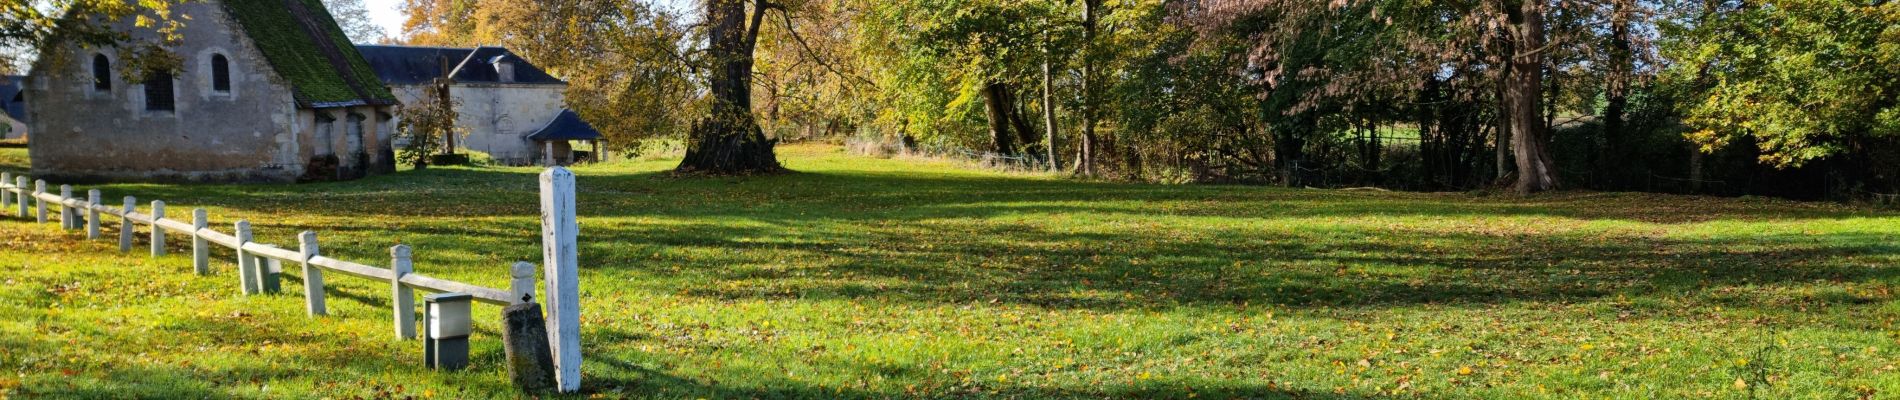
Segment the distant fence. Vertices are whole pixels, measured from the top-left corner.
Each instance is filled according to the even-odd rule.
[[[251,224],[246,220],[236,220],[230,234],[211,229],[206,209],[193,209],[190,222],[168,219],[164,201],[153,200],[145,213],[137,210],[137,199],[126,195],[118,208],[103,204],[100,190],[89,190],[85,199],[74,198],[72,185],[60,185],[57,193],[47,192],[47,182],[39,180],[29,187],[27,177],[0,173],[0,215],[14,210],[17,216],[45,223],[55,214],[62,230],[85,230],[88,239],[101,239],[102,214],[118,218],[120,252],[132,252],[138,224],[148,226],[151,256],[166,256],[168,231],[190,238],[194,271],[199,275],[210,275],[211,244],[234,250],[241,293],[248,295],[279,292],[283,262],[301,264],[307,315],[315,317],[329,314],[325,303],[324,274],[332,272],[391,284],[394,335],[403,340],[416,339],[416,290],[439,293],[459,293],[471,295],[475,301],[502,306],[533,301],[536,283],[531,263],[519,262],[507,267],[511,279],[508,289],[491,288],[427,276],[414,272],[413,249],[406,245],[391,246],[389,269],[323,256],[316,231],[302,231],[295,250],[254,240]],[[556,377],[563,392],[579,389],[578,290],[575,255],[577,235],[574,200],[574,175],[558,166],[541,175],[545,272],[549,299],[549,334],[556,363]]]

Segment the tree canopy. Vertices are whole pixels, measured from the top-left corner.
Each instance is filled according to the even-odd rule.
[[[742,173],[779,169],[770,148],[780,140],[832,139],[939,156],[970,158],[1003,167],[1065,170],[1089,178],[1183,182],[1231,182],[1332,187],[1371,186],[1415,190],[1465,190],[1508,186],[1521,194],[1564,188],[1836,197],[1900,192],[1900,27],[1900,4],[1885,1],[1389,0],[707,0],[683,9],[646,1],[404,0],[408,18],[396,42],[425,45],[505,45],[569,82],[568,103],[628,151],[652,141],[680,142],[690,155],[680,169]],[[164,43],[129,43],[123,34],[81,23],[55,30],[72,10],[175,29],[164,0],[8,2],[0,36],[10,48],[38,49],[54,38],[161,51]],[[360,0],[330,0],[344,23],[363,23]]]

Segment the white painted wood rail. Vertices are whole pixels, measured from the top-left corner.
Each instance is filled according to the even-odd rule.
[[[72,198],[72,187],[62,185],[58,194],[48,193],[43,179],[28,187],[28,177],[0,173],[0,216],[14,210],[18,218],[28,218],[44,223],[57,211],[62,230],[85,230],[89,239],[101,239],[102,214],[116,217],[121,252],[131,252],[139,224],[148,228],[151,256],[165,257],[167,233],[182,235],[192,240],[194,272],[209,275],[208,257],[210,246],[224,247],[238,253],[240,287],[245,294],[260,293],[267,263],[294,263],[301,266],[308,315],[314,317],[328,315],[324,297],[324,274],[332,273],[390,283],[394,331],[399,339],[415,338],[415,291],[469,294],[478,302],[503,306],[536,300],[535,265],[523,261],[508,266],[509,286],[505,290],[428,276],[414,271],[414,249],[399,245],[391,249],[390,269],[323,256],[316,232],[305,231],[297,237],[298,247],[279,246],[256,241],[248,221],[236,221],[232,235],[211,229],[205,209],[193,209],[190,222],[166,218],[164,201],[151,201],[148,213],[138,212],[138,199],[127,195],[118,207],[103,204],[100,190],[89,190],[85,199]],[[577,246],[578,226],[575,220],[575,187],[573,173],[555,166],[542,175],[543,239],[549,332],[557,365],[557,380],[563,393],[579,389],[579,327]]]

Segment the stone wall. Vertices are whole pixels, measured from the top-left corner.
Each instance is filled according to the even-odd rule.
[[[190,2],[172,6],[191,21],[179,32],[183,41],[171,49],[184,64],[174,80],[174,111],[147,111],[143,79],[127,79],[127,66],[116,49],[69,46],[39,60],[27,85],[28,110],[33,136],[30,153],[35,176],[66,182],[107,181],[260,181],[289,182],[304,179],[346,179],[363,176],[358,171],[380,171],[393,164],[379,147],[383,124],[371,123],[364,129],[366,139],[353,144],[346,125],[349,113],[361,114],[369,121],[379,121],[377,112],[387,113],[387,108],[299,109],[291,90],[217,2]],[[91,61],[96,54],[109,58],[113,71],[110,91],[94,90]],[[212,78],[212,56],[223,55],[229,63],[230,91],[214,90]],[[305,170],[308,165],[325,160],[324,150],[337,157],[336,174]],[[327,135],[317,130],[320,113],[336,119]],[[153,32],[121,23],[119,28],[134,32],[134,38],[152,38]],[[330,139],[328,146],[317,146],[319,137]],[[358,157],[352,146],[362,147],[366,156]]]

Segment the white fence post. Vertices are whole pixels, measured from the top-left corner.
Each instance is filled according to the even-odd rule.
[[[210,275],[209,256],[210,250],[208,241],[197,232],[209,227],[208,213],[206,209],[198,208],[193,210],[193,230],[192,234],[193,264],[195,273],[202,276]]]
[[[246,295],[256,294],[261,290],[258,286],[258,281],[254,275],[255,271],[254,265],[255,259],[242,249],[244,244],[251,242],[253,238],[250,223],[246,220],[240,220],[235,223],[234,230],[234,235],[237,241],[236,252],[238,276],[242,293]]]
[[[415,328],[415,316],[414,295],[412,289],[401,283],[402,278],[413,271],[412,249],[406,245],[398,245],[391,248],[393,277],[391,281],[392,289],[392,300],[394,329],[398,339],[405,340],[414,339],[416,335]]]
[[[309,316],[323,316],[328,314],[325,302],[324,282],[323,274],[320,268],[311,264],[310,260],[319,255],[319,246],[316,233],[312,231],[304,231],[299,236],[300,250],[303,259],[301,263],[306,301],[306,311]]]
[[[88,191],[88,200],[86,210],[86,224],[89,240],[98,240],[101,236],[101,225],[98,207],[102,206],[102,194],[100,190],[96,189],[92,189]]]
[[[35,185],[33,199],[36,207],[36,223],[43,224],[47,221],[48,208],[44,199],[40,198],[40,195],[46,193],[46,184],[44,180],[35,180]]]
[[[14,195],[12,190],[0,190],[0,213],[4,213],[11,208],[11,200],[18,197]],[[13,181],[11,173],[0,172],[0,185],[10,185]]]
[[[574,392],[580,389],[580,368],[581,362],[579,330],[578,248],[577,244],[578,228],[576,218],[575,177],[568,169],[557,166],[546,170],[540,176],[543,223],[543,246],[548,316],[549,340],[555,365],[557,388],[559,392]]]
[[[152,218],[150,252],[153,257],[158,257],[166,255],[165,238],[165,231],[157,222],[165,217],[165,202],[156,200],[151,203],[151,216]]]
[[[62,230],[73,230],[78,228],[76,223],[78,219],[75,210],[66,203],[73,199],[72,190],[71,185],[60,185],[59,203],[55,205],[59,208],[59,222]]]
[[[24,176],[19,176],[14,178],[15,186],[17,190],[15,198],[20,218],[25,218],[29,216],[28,201],[27,197],[29,197],[27,184],[28,178]]]
[[[271,294],[281,293],[281,274],[283,270],[281,259],[269,258],[259,255],[254,255],[253,264],[259,268],[257,275],[260,281],[259,285],[262,293]]]
[[[535,292],[535,285],[534,264],[526,262],[516,262],[510,269],[511,280],[509,286],[510,300],[511,304],[519,304],[533,302],[533,296]]]
[[[125,196],[123,199],[122,213],[120,232],[120,248],[121,252],[131,252],[133,245],[134,227],[135,225],[130,217],[131,214],[135,212],[135,208],[137,200],[134,196]]]

